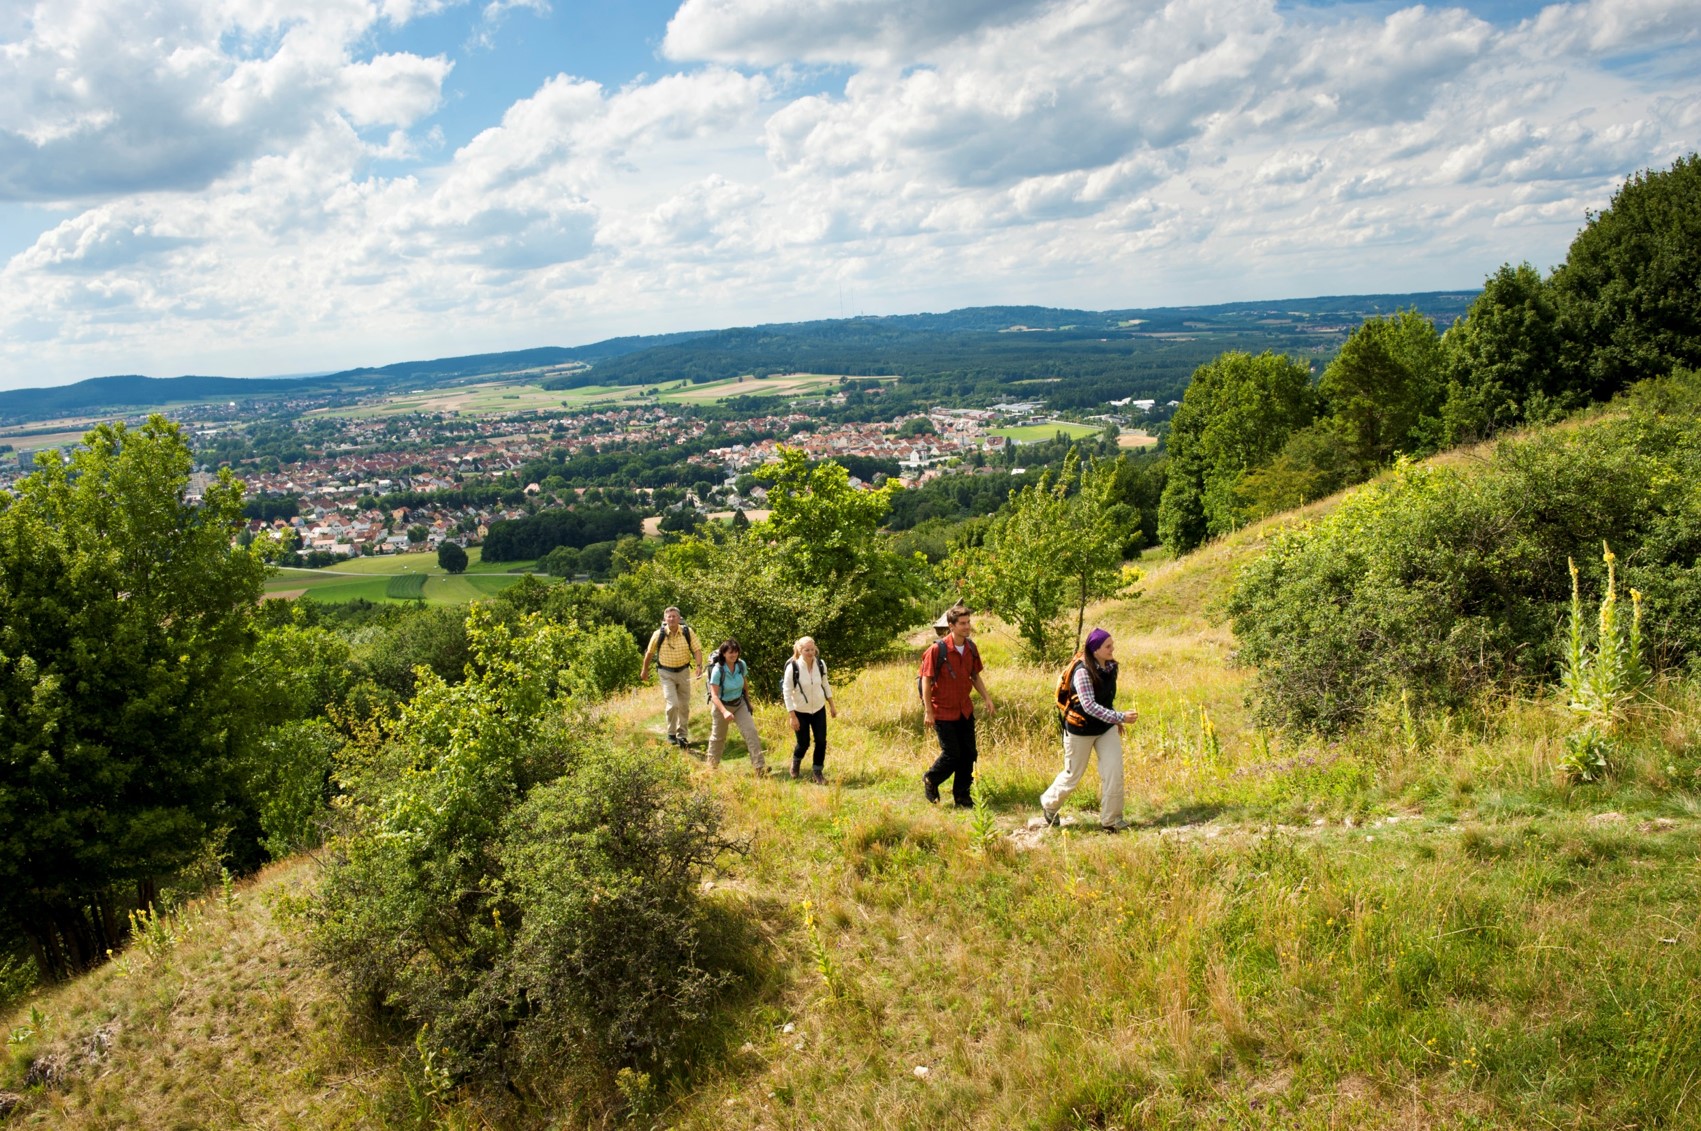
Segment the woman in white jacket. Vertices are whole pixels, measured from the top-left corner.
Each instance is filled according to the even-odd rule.
[[[814,640],[806,636],[795,642],[793,654],[782,674],[782,695],[790,716],[790,724],[796,735],[791,765],[791,778],[800,778],[801,765],[813,734],[814,746],[812,781],[824,785],[824,762],[826,754],[826,723],[829,712],[837,718],[825,665]]]

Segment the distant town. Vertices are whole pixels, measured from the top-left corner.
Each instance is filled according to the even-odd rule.
[[[1156,407],[1151,399],[1127,398],[1084,420],[1052,419],[1041,401],[1003,402],[983,408],[938,407],[893,421],[828,422],[805,407],[843,406],[844,393],[735,422],[705,418],[694,410],[651,404],[557,412],[540,409],[484,416],[452,412],[360,415],[374,405],[334,411],[311,399],[270,406],[258,419],[235,404],[188,406],[171,414],[183,423],[203,461],[190,479],[190,496],[198,497],[227,462],[246,484],[253,514],[244,537],[279,536],[305,556],[356,557],[435,549],[447,541],[478,546],[496,522],[523,518],[547,506],[575,507],[593,489],[596,501],[633,506],[653,514],[683,507],[705,514],[762,509],[767,492],[751,475],[786,443],[817,459],[839,459],[865,471],[851,480],[859,488],[894,477],[911,488],[951,474],[1003,474],[1023,470],[1015,449],[1023,440],[1096,434],[1108,428],[1132,448],[1157,442],[1133,426]],[[681,452],[674,486],[625,481],[568,484],[558,476],[531,477],[541,464],[586,455],[662,450]],[[18,437],[0,482],[7,487],[36,465],[26,438]],[[292,501],[294,513],[268,513],[268,499]],[[255,438],[270,433],[272,447],[301,458],[281,458]],[[300,439],[294,451],[277,437],[286,432]]]

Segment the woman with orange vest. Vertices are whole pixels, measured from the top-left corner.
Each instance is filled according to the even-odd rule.
[[[1080,785],[1090,755],[1097,752],[1101,788],[1099,821],[1108,833],[1125,828],[1121,734],[1124,726],[1137,718],[1137,712],[1114,710],[1117,674],[1113,639],[1107,631],[1097,627],[1088,635],[1085,647],[1075,656],[1058,689],[1058,706],[1063,718],[1064,767],[1040,799],[1045,822],[1053,827],[1060,823],[1059,806]]]

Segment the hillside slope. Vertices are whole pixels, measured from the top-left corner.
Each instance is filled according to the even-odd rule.
[[[877,667],[841,689],[825,786],[752,778],[736,742],[718,773],[693,763],[694,780],[720,798],[749,852],[726,860],[711,895],[748,924],[757,951],[750,982],[720,1019],[723,1051],[652,1091],[630,1091],[623,1112],[596,1098],[562,1096],[543,1103],[435,1085],[412,1034],[383,1034],[357,1024],[304,954],[283,908],[314,879],[311,860],[289,861],[186,917],[180,942],[156,941],[71,985],[40,994],[6,1021],[35,1031],[14,1041],[0,1086],[20,1095],[7,1126],[547,1126],[555,1123],[706,1128],[1033,1127],[1599,1127],[1695,1125],[1701,1046],[1696,918],[1701,909],[1701,799],[1681,789],[1566,786],[1556,767],[1566,720],[1551,703],[1496,703],[1469,717],[1389,718],[1333,745],[1283,740],[1250,728],[1245,701],[1250,674],[1229,664],[1232,639],[1205,611],[1287,515],[1150,571],[1139,600],[1094,611],[1118,636],[1125,692],[1142,714],[1129,736],[1129,834],[1097,833],[1094,773],[1070,805],[1062,832],[1035,827],[1037,796],[1059,766],[1050,671],[1016,662],[1011,632],[989,621],[980,636],[999,713],[981,723],[982,813],[928,807],[917,780],[934,747],[922,728],[909,659]],[[600,708],[610,731],[664,756],[659,693],[649,687]],[[1675,759],[1701,748],[1701,713],[1680,695],[1651,726]],[[790,734],[778,709],[758,713],[771,764],[782,765]]]

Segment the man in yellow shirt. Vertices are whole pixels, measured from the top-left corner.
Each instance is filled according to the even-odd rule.
[[[670,607],[665,610],[663,625],[653,633],[643,658],[640,681],[647,681],[652,658],[656,662],[666,705],[668,742],[681,747],[689,746],[688,726],[690,709],[691,671],[694,662],[697,676],[702,676],[704,661],[700,647],[690,626],[684,624],[678,607]]]

